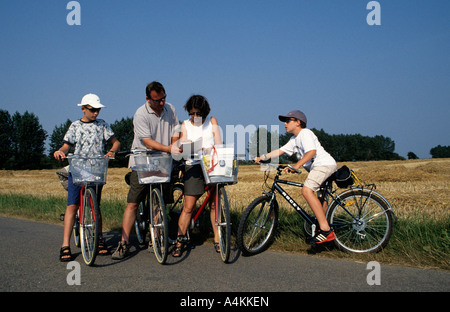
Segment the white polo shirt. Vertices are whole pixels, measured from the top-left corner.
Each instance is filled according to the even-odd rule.
[[[134,133],[134,137],[132,145],[132,149],[146,149],[146,147],[142,141],[142,139],[149,138],[164,145],[170,145],[172,136],[173,136],[179,126],[178,118],[173,105],[169,103],[165,103],[161,115],[159,116],[152,110],[147,101],[145,104],[138,108],[133,118]],[[131,154],[129,162],[129,168],[134,167],[134,158]]]

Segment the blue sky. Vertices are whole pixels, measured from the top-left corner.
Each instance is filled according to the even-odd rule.
[[[330,134],[384,135],[395,141],[397,153],[405,157],[410,150],[422,158],[431,157],[428,150],[437,145],[450,145],[449,107],[450,101],[450,0],[378,0],[381,7],[381,26],[369,26],[366,21],[368,0],[230,0],[226,1],[212,0],[132,0],[78,0],[81,7],[81,26],[69,26],[65,19],[71,11],[66,9],[67,0],[1,0],[0,6],[0,108],[11,112],[34,112],[48,133],[68,118],[74,120],[82,116],[77,105],[85,93],[97,93],[107,108],[102,110],[100,117],[111,123],[124,117],[132,117],[136,109],[145,102],[145,85],[156,79],[165,85],[169,102],[174,105],[181,120],[188,118],[182,107],[191,94],[201,94],[207,97],[212,107],[212,113],[224,129],[226,125],[279,125],[283,134],[284,129],[277,116],[298,108],[308,116],[308,128],[322,128]]]

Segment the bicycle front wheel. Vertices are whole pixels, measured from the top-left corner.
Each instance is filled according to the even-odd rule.
[[[73,228],[73,232],[74,242],[76,247],[80,247],[80,226],[79,211],[77,211],[75,218],[75,220]]]
[[[360,253],[377,252],[384,248],[387,244],[392,233],[393,221],[392,212],[383,199],[368,190],[358,189],[350,192],[347,192],[332,202],[327,213],[327,219],[329,223],[333,228],[336,236],[335,242],[340,249],[351,252]]]
[[[218,186],[217,195],[217,222],[219,238],[220,255],[223,262],[226,263],[228,262],[230,254],[231,236],[231,225],[229,204],[226,192],[224,186]]]
[[[268,249],[275,239],[275,233],[278,226],[279,207],[277,201],[266,196],[262,196],[255,199],[248,207],[243,214],[238,228],[237,239],[237,243],[244,256],[249,256],[258,254]]]
[[[93,265],[98,251],[99,229],[99,209],[98,205],[96,192],[94,188],[88,187],[90,188],[86,188],[84,193],[80,216],[80,228],[81,248],[84,261],[89,266]]]
[[[150,209],[151,235],[152,243],[154,251],[156,258],[159,263],[164,264],[167,259],[168,253],[168,224],[167,215],[164,202],[162,197],[161,192],[158,188],[154,188],[151,193]]]
[[[135,230],[139,244],[143,246],[146,242],[146,236],[148,232],[148,193],[145,198],[140,202],[138,208],[137,208],[135,224]]]

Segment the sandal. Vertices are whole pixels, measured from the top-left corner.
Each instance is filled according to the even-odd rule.
[[[109,251],[103,241],[103,239],[99,239],[98,246],[98,255],[108,255],[109,253]]]
[[[183,249],[183,248],[187,242],[188,241],[186,236],[184,235],[180,235],[178,236],[177,237],[177,241],[175,245],[175,248],[172,252],[172,256],[175,257],[181,257]]]
[[[220,253],[220,243],[216,242],[214,242],[214,247],[216,252],[219,253]]]
[[[61,247],[60,252],[60,258],[59,258],[61,262],[68,262],[72,261],[72,257],[71,250],[69,246],[63,246],[65,247]]]
[[[172,256],[175,257],[181,257],[182,253],[183,245],[182,243],[177,242],[175,246],[175,248],[172,252]]]

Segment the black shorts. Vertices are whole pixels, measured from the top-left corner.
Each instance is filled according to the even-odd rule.
[[[205,190],[205,185],[202,168],[200,164],[196,165],[185,165],[184,182],[184,194],[194,196],[203,194]]]

